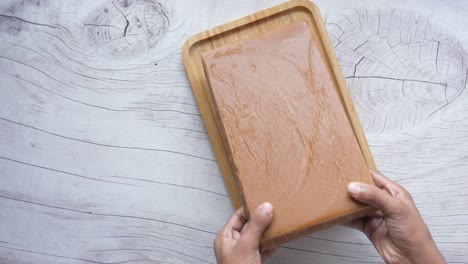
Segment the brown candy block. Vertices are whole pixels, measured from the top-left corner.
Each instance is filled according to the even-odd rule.
[[[227,146],[228,156],[248,213],[252,213],[259,204],[268,201],[274,206],[275,219],[262,239],[262,248],[268,249],[301,235],[361,216],[368,209],[348,197],[346,186],[350,181],[372,182],[368,168],[342,102],[336,88],[336,82],[306,21],[299,21],[235,44],[227,45],[202,54],[203,63],[222,136]]]

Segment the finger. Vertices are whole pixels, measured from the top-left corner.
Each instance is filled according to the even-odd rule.
[[[394,183],[386,177],[380,172],[376,170],[372,169],[370,169],[371,175],[373,178],[374,182],[377,187],[382,188],[387,184],[389,184]]]
[[[386,177],[380,172],[376,170],[371,169],[371,174],[373,178],[374,182],[376,186],[382,189],[387,189],[392,195],[392,191],[395,190],[401,189],[402,187],[396,183],[392,181]]]
[[[273,206],[269,203],[264,203],[259,206],[251,216],[248,222],[248,224],[243,231],[243,235],[241,241],[244,245],[253,250],[258,250],[261,237],[267,228],[273,220]]]
[[[396,197],[401,198],[402,196],[406,198],[407,197],[411,199],[411,195],[400,185],[398,183],[394,182],[386,177],[380,172],[376,170],[370,169],[373,179],[376,186],[389,192],[392,196]]]
[[[241,231],[244,225],[247,220],[245,212],[243,208],[243,207],[235,211],[228,220],[223,228],[224,231],[229,231],[227,232],[232,233],[232,230],[240,232]]]
[[[364,232],[369,239],[374,243],[375,239],[379,236],[382,235],[382,232],[379,232],[379,228],[384,224],[384,219],[382,218],[371,218],[373,219],[369,219],[369,220],[365,226]]]
[[[370,217],[375,218],[383,218],[384,216],[383,212],[381,210],[377,210],[372,212],[369,214]]]
[[[220,251],[226,244],[226,239],[238,240],[240,231],[243,227],[246,221],[246,217],[245,212],[243,208],[240,208],[234,212],[228,220],[222,230],[220,231],[215,240],[214,243],[215,252]]]
[[[351,197],[363,203],[368,204],[379,209],[386,215],[391,215],[397,211],[397,206],[396,201],[389,193],[384,190],[378,188],[378,187],[362,183],[353,182],[348,185],[348,191]]]

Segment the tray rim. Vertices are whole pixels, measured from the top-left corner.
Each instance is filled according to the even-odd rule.
[[[332,73],[338,87],[336,87],[347,116],[363,156],[368,166],[375,169],[376,166],[366,138],[359,118],[356,111],[334,49],[331,42],[320,12],[316,5],[312,2],[308,0],[292,0],[257,12],[252,14],[195,34],[184,43],[182,55],[187,75],[198,104],[199,99],[193,86],[197,84],[195,79],[197,75],[189,71],[191,58],[190,51],[198,42],[206,40],[228,32],[235,29],[280,13],[299,7],[306,8],[315,24],[323,46],[324,53],[328,58]],[[310,232],[316,231],[321,229],[328,224],[339,223],[346,219],[350,220],[349,214],[352,213],[354,219],[365,215],[372,209],[368,206],[364,206],[352,212],[346,212],[341,215],[336,215],[324,220],[323,224],[307,230]],[[240,207],[244,202],[242,196],[242,190],[237,190],[241,201],[235,201],[231,193],[231,200],[236,208]],[[237,177],[234,172],[231,164],[229,164],[232,173],[237,183]],[[269,248],[272,243],[262,243],[263,247]],[[214,120],[218,132],[220,131],[218,121]],[[212,135],[208,134],[213,145]],[[220,154],[226,156],[226,150],[224,146],[224,154]],[[229,177],[223,174],[224,180]],[[207,118],[202,113],[203,119]],[[215,151],[216,156],[219,154]],[[216,117],[216,113],[212,114]]]

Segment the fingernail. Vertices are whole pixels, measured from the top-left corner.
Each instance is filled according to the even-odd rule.
[[[266,202],[262,204],[261,204],[259,208],[260,213],[266,216],[270,216],[272,214],[272,210],[273,208],[271,204],[267,202]]]
[[[361,184],[355,182],[351,182],[348,186],[348,190],[351,194],[355,195],[359,194],[359,193],[361,190],[362,189]]]

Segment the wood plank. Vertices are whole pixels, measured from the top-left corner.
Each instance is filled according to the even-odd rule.
[[[149,1],[114,2],[123,14],[108,0],[86,1],[21,1],[7,0],[0,3],[0,263],[165,263],[215,263],[212,247],[213,239],[233,210],[224,182],[184,69],[181,53],[184,41],[193,34],[278,4],[283,1],[215,1],[161,1],[162,13]],[[466,264],[468,243],[467,210],[468,103],[465,78],[468,41],[465,33],[468,23],[464,18],[468,7],[464,0],[395,2],[391,4],[384,1],[316,1],[323,15],[351,94],[377,164],[389,176],[410,190],[436,241],[449,262]],[[374,248],[364,236],[352,230],[336,227],[287,244],[274,255],[271,263],[329,263],[382,262]],[[454,77],[447,90],[447,106],[443,86],[421,82],[404,82],[404,97],[401,87],[404,79],[445,81],[446,73]],[[147,38],[145,30],[148,26],[163,37]],[[158,31],[156,25],[165,25],[164,15],[169,22],[166,30]],[[357,76],[376,76],[380,78],[350,78],[356,69]],[[145,18],[158,23],[137,24]],[[419,76],[411,69],[420,69],[424,76]],[[384,37],[388,38],[395,53],[388,46]],[[359,53],[366,56],[360,63]],[[147,8],[132,7],[137,3]],[[419,47],[423,63],[419,61]],[[128,19],[129,25],[123,38]]]

